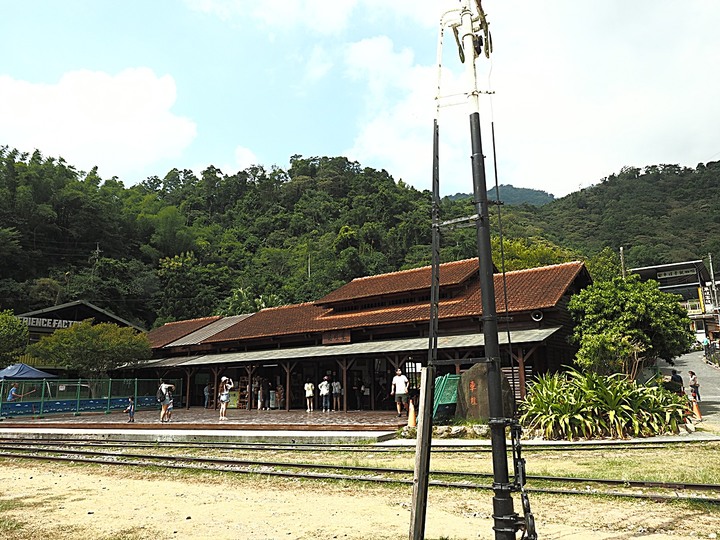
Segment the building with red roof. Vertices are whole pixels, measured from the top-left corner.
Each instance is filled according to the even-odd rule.
[[[286,397],[284,408],[304,407],[303,384],[308,378],[317,384],[326,374],[340,381],[345,389],[343,401],[346,409],[355,407],[382,408],[388,406],[388,384],[396,368],[401,367],[413,381],[428,358],[431,267],[420,268],[355,279],[314,302],[263,309],[257,313],[225,318],[213,317],[169,323],[149,333],[156,359],[145,365],[164,377],[171,371],[180,371],[187,379],[189,388],[202,387],[206,378],[213,384],[225,373],[240,383],[239,406],[255,407],[253,391],[255,380],[269,380],[273,387],[283,386]],[[583,262],[576,261],[538,268],[495,274],[496,303],[504,369],[515,372],[517,391],[523,395],[526,375],[557,370],[571,363],[576,349],[568,342],[573,325],[566,307],[569,299],[592,281]],[[483,317],[477,258],[441,264],[440,285],[438,361],[444,371],[459,372],[484,358]]]

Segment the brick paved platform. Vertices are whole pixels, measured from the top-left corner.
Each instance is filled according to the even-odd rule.
[[[42,417],[21,416],[5,418],[0,421],[0,430],[11,426],[15,428],[66,427],[78,429],[83,428],[103,429],[118,428],[137,430],[148,429],[177,429],[192,430],[196,429],[229,430],[287,430],[342,431],[394,431],[407,425],[407,417],[398,418],[394,411],[307,412],[303,410],[280,411],[274,410],[265,411],[237,409],[227,409],[228,420],[219,421],[219,414],[216,410],[193,407],[189,409],[174,409],[171,422],[160,424],[159,419],[159,410],[142,410],[135,413],[135,423],[127,423],[127,415],[116,411],[109,413],[83,413],[79,415],[46,415]]]

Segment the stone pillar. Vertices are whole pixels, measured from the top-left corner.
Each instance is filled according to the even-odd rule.
[[[488,384],[487,379],[488,363],[477,363],[461,375],[457,391],[457,398],[456,417],[468,419],[485,420],[489,419]],[[504,416],[509,418],[513,416],[513,395],[509,382],[505,376],[501,374],[501,380]]]

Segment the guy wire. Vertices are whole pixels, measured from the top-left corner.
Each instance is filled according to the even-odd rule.
[[[493,159],[493,164],[496,195],[496,205],[498,213],[498,230],[500,250],[500,258],[504,300],[505,308],[505,324],[507,336],[509,358],[511,369],[513,396],[512,404],[513,412],[513,416],[517,416],[517,408],[514,389],[520,382],[513,359],[512,352],[512,344],[509,323],[509,312],[504,249],[504,238],[502,226],[501,211],[501,204],[499,191],[498,174],[494,125],[494,118],[491,121],[491,132]]]

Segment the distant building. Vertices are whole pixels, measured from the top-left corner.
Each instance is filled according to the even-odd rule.
[[[702,260],[689,261],[630,269],[630,273],[638,274],[643,280],[656,280],[659,284],[659,289],[664,292],[676,294],[681,296],[681,305],[686,308],[692,323],[692,328],[698,342],[702,342],[705,338],[714,339],[720,338],[720,328],[718,320],[717,292],[709,272]]]
[[[35,343],[43,337],[51,334],[60,329],[67,328],[86,319],[93,319],[94,323],[112,323],[122,327],[131,327],[141,331],[144,330],[137,326],[107,311],[84,300],[78,300],[34,311],[16,315],[16,317],[28,325],[29,333],[29,343]],[[24,354],[18,361],[36,367],[44,367],[51,368],[55,366],[31,357]]]

